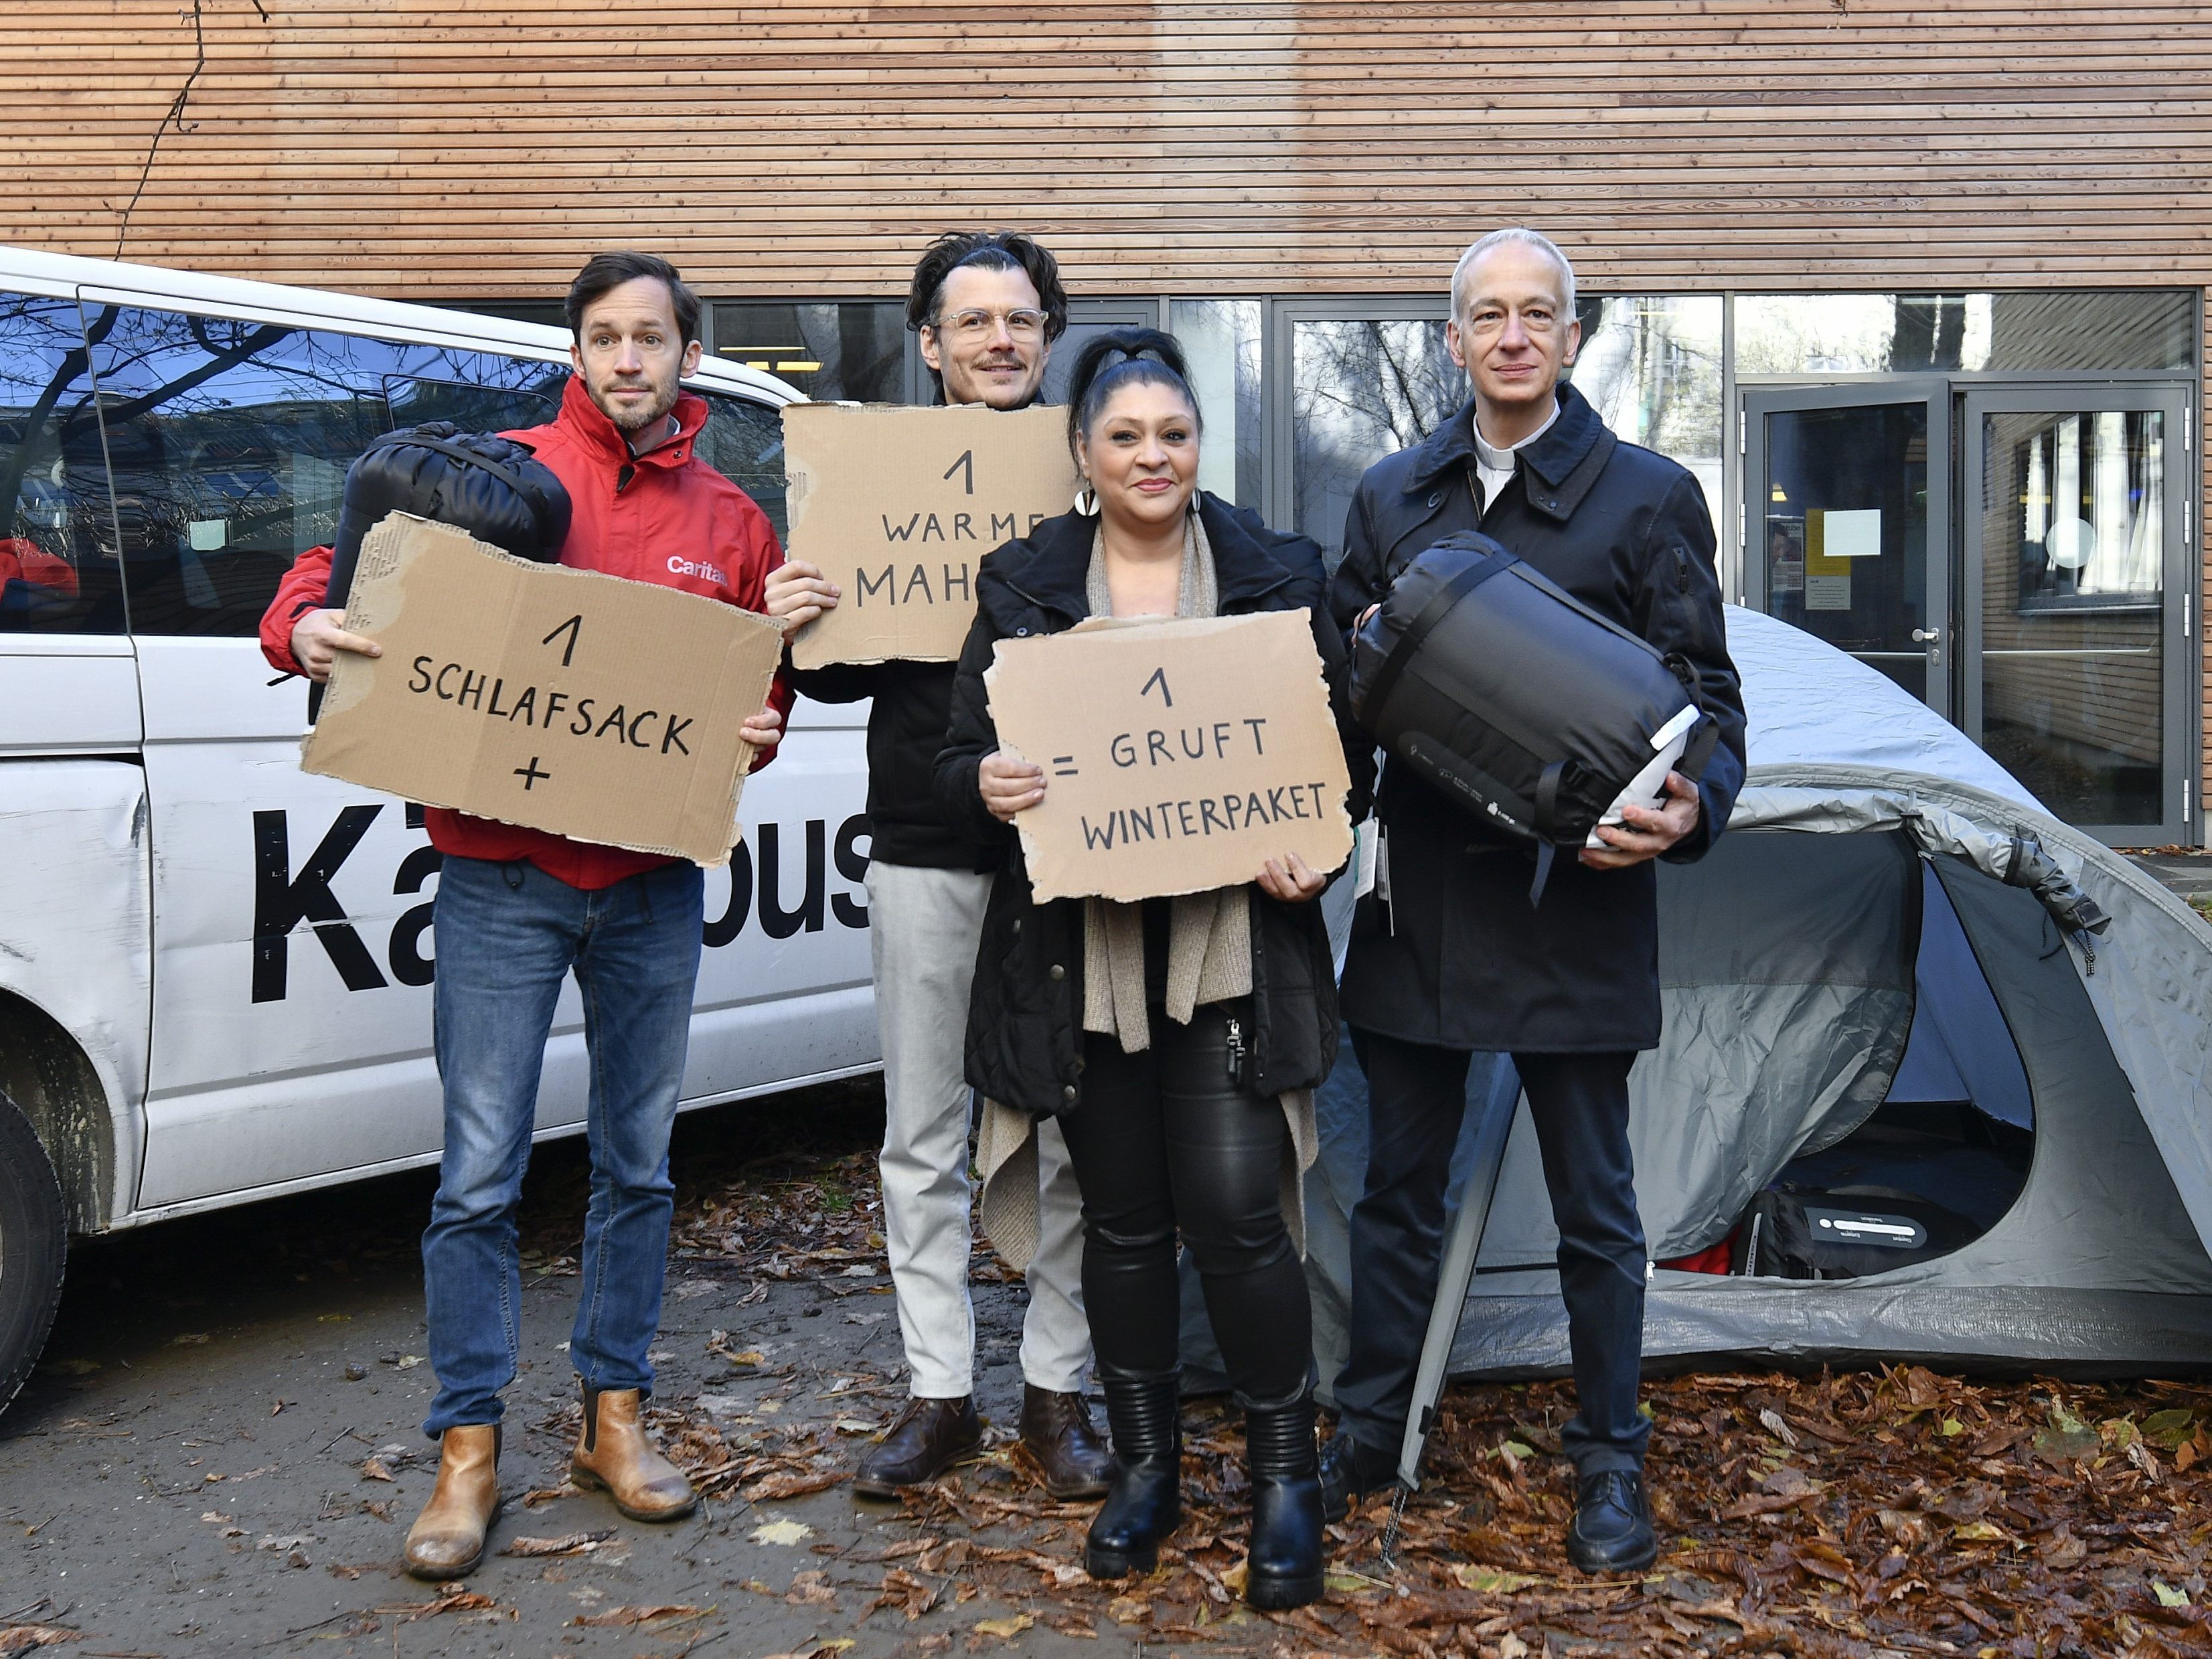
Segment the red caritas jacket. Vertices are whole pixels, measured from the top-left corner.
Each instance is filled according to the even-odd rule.
[[[766,575],[783,560],[768,518],[742,489],[696,456],[693,445],[709,414],[704,399],[685,392],[674,407],[678,436],[636,457],[619,431],[590,398],[580,379],[571,375],[559,416],[552,424],[502,434],[527,445],[560,479],[573,501],[572,524],[559,561],[565,565],[666,586],[760,612]],[[675,860],[556,836],[432,806],[425,814],[432,844],[447,854],[499,861],[526,860],[574,888],[594,890]],[[263,652],[271,665],[285,672],[301,672],[289,642],[299,617],[322,605],[332,554],[326,546],[302,555],[283,580],[259,627]],[[778,674],[769,702],[787,718],[793,695]],[[760,751],[753,769],[767,764],[775,750]]]

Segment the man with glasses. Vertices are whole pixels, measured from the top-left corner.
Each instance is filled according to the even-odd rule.
[[[1322,1457],[1323,1504],[1334,1520],[1354,1497],[1393,1479],[1439,1273],[1448,1170],[1462,1125],[1472,1053],[1510,1053],[1525,1091],[1559,1236],[1558,1259],[1579,1409],[1560,1434],[1579,1477],[1566,1553],[1583,1571],[1634,1571],[1656,1557],[1642,1470],[1650,1425],[1637,1407],[1646,1255],[1632,1184],[1627,1082],[1635,1051],[1656,1046],[1660,1031],[1656,859],[1694,861],[1713,845],[1745,776],[1741,690],[1724,639],[1713,528],[1697,480],[1676,463],[1619,440],[1564,376],[1581,345],[1572,266],[1547,237],[1513,227],[1470,246],[1453,274],[1447,348],[1474,384],[1471,401],[1425,441],[1370,467],[1355,492],[1331,604],[1340,624],[1356,629],[1411,560],[1449,533],[1479,529],[1589,606],[1693,669],[1720,738],[1698,786],[1669,773],[1663,806],[1626,808],[1626,823],[1595,832],[1606,844],[1559,860],[1532,908],[1530,857],[1394,760],[1386,766],[1376,802],[1389,884],[1358,901],[1343,977],[1341,1006],[1369,1084],[1370,1139],[1365,1187],[1351,1218],[1352,1352],[1335,1384],[1340,1424]]]
[[[998,855],[948,823],[933,799],[932,776],[948,725],[954,664],[894,661],[788,673],[799,691],[826,702],[872,698],[867,735],[872,854],[867,879],[873,971],[884,1066],[887,1121],[881,1164],[887,1248],[910,1376],[910,1403],[860,1468],[855,1492],[879,1498],[926,1480],[981,1448],[983,1429],[973,1403],[975,1322],[969,1291],[970,1091],[963,1077],[963,1038],[979,939]],[[939,237],[924,253],[911,280],[907,319],[944,401],[1012,411],[1036,400],[1052,344],[1066,329],[1066,303],[1053,256],[1025,235],[963,231]],[[1058,1127],[1047,1122],[1039,1132],[1039,1241],[1026,1277],[1030,1293],[1020,1356],[1025,1382],[1020,1437],[1056,1498],[1103,1497],[1113,1468],[1080,1394],[1091,1347],[1080,1291],[1080,1201]],[[840,593],[812,565],[793,561],[769,577],[766,607],[796,627],[836,605]]]

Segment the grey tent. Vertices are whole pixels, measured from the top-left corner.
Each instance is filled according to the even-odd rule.
[[[1727,836],[1699,865],[1662,867],[1663,1042],[1632,1075],[1638,1196],[1656,1264],[1728,1251],[1738,1272],[1654,1267],[1647,1304],[1646,1353],[1656,1364],[1904,1358],[1971,1369],[2118,1373],[2196,1369],[2212,1355],[2212,927],[2120,856],[2055,819],[1978,747],[1888,680],[1796,629],[1734,607],[1728,625],[1749,710],[1749,776]],[[1453,1188],[1486,1214],[1448,1367],[1454,1376],[1512,1377],[1565,1372],[1568,1350],[1537,1150],[1507,1060],[1476,1066]],[[1306,1187],[1317,1362],[1325,1389],[1346,1348],[1347,1217],[1364,1171],[1364,1086],[1348,1048],[1320,1100],[1323,1151]],[[1796,1192],[1808,1215],[1901,1208],[1923,1236],[1890,1267],[1846,1278],[1778,1278],[1745,1270],[1747,1218],[1780,1192]],[[2077,929],[2082,893],[2111,918],[2100,935]],[[2013,884],[2035,873],[2040,842],[2041,896]]]

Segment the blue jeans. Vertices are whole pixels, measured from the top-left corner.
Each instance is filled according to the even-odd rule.
[[[516,1212],[533,1127],[544,1052],[562,980],[573,969],[582,994],[590,1075],[587,1131],[592,1174],[581,1255],[581,1296],[570,1343],[571,1363],[593,1389],[653,1389],[647,1352],[659,1325],[672,1200],[667,1151],[683,1075],[702,935],[702,873],[696,865],[675,863],[596,891],[581,891],[525,862],[501,863],[447,855],[435,900],[434,1042],[444,1097],[444,1147],[439,1188],[423,1242],[429,1354],[440,1387],[424,1430],[434,1437],[450,1425],[498,1423],[503,1414],[499,1393],[517,1371],[521,1299]]]

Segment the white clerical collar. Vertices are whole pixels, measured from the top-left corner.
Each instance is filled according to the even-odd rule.
[[[1490,444],[1480,434],[1479,415],[1471,421],[1478,461],[1484,469],[1497,472],[1510,472],[1516,465],[1516,451],[1535,442],[1557,422],[1560,410],[1555,399],[1552,413],[1538,429],[1510,447],[1499,448]]]

